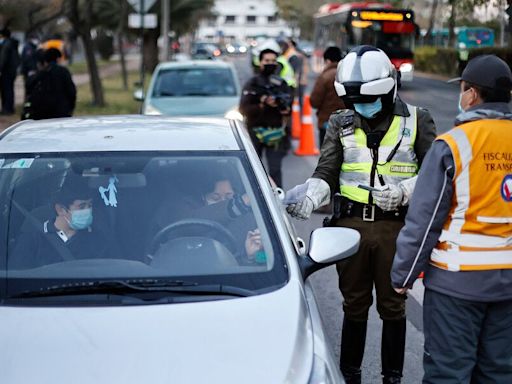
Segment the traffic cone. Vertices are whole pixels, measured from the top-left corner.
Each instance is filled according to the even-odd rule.
[[[291,115],[292,123],[292,127],[291,134],[293,139],[298,139],[300,138],[301,130],[301,116],[299,100],[296,97],[293,102],[292,109],[292,117]]]
[[[302,126],[301,130],[299,147],[295,152],[296,155],[301,156],[305,156],[318,155],[319,151],[315,144],[314,131],[312,113],[309,96],[305,95],[304,97],[303,106]]]

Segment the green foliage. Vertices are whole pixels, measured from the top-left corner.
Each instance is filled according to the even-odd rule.
[[[415,50],[415,68],[420,71],[445,75],[454,76],[457,74],[458,64],[458,52],[456,49],[448,48],[443,48],[427,46],[419,47]]]

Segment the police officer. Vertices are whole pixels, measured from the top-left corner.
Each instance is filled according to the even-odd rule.
[[[289,145],[289,137],[286,123],[290,113],[293,94],[291,89],[281,77],[274,75],[277,65],[278,53],[270,49],[264,49],[259,53],[260,73],[252,77],[244,86],[239,108],[244,117],[252,141],[260,157],[262,157],[264,151],[267,158],[269,173],[277,185],[281,185],[282,181],[281,164]]]
[[[455,121],[455,128],[437,138],[425,160],[417,182],[418,191],[427,189],[429,193],[415,193],[404,227],[397,241],[397,249],[392,271],[392,282],[398,293],[405,293],[412,285],[419,271],[425,270],[424,322],[425,326],[424,383],[512,383],[512,139],[512,114],[509,105],[512,87],[512,74],[506,62],[493,55],[482,55],[469,61],[460,79],[459,114]]]
[[[351,50],[338,66],[335,83],[336,91],[348,108],[337,112],[331,116],[318,164],[311,178],[307,180],[306,197],[296,204],[289,205],[287,209],[292,216],[303,219],[309,218],[312,211],[328,203],[332,194],[339,192],[334,198],[334,215],[329,225],[349,227],[358,230],[361,234],[360,249],[356,255],[338,264],[339,284],[344,300],[344,316],[341,346],[340,367],[348,383],[361,383],[361,364],[365,346],[368,312],[373,300],[372,291],[375,285],[377,300],[377,309],[383,322],[381,354],[383,383],[401,383],[404,356],[406,323],[405,314],[405,298],[393,290],[390,279],[390,271],[395,249],[395,240],[403,224],[407,205],[414,187],[415,176],[427,151],[435,137],[435,126],[430,114],[426,111],[403,102],[397,95],[397,72],[384,52],[372,46],[360,46]]]

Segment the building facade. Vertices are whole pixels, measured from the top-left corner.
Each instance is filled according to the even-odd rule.
[[[196,33],[196,39],[219,42],[217,41],[245,41],[265,37],[292,36],[292,31],[284,20],[280,19],[277,15],[278,10],[274,0],[216,0],[213,11],[214,16],[201,22]]]

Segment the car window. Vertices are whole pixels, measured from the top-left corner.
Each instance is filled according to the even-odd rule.
[[[287,276],[284,257],[265,202],[245,154],[233,150],[232,154],[203,152],[147,153],[143,152],[121,153],[37,154],[0,158],[0,199],[1,207],[0,272],[7,281],[10,293],[26,290],[28,286],[56,284],[84,280],[165,278],[184,279],[203,283],[236,286],[258,293],[285,283]]]
[[[156,98],[161,97],[211,96],[237,96],[237,92],[233,76],[232,71],[227,68],[195,68],[186,68],[163,70],[159,71],[156,78],[152,96]]]

